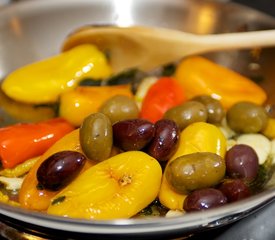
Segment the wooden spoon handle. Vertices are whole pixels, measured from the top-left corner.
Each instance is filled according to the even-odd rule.
[[[162,41],[164,45],[170,46],[169,45],[186,55],[220,50],[241,49],[259,47],[266,47],[275,46],[275,30],[263,30],[247,32],[231,33],[214,34],[204,35],[200,35],[183,32],[175,30],[155,28],[151,28],[150,34],[148,29],[144,29],[140,32],[143,36],[147,34],[159,41]]]
[[[237,33],[231,33],[207,35],[199,37],[197,37],[200,43],[205,46],[207,51],[214,50],[236,49],[247,48],[262,47],[266,47],[275,46],[275,30],[262,30],[260,31],[243,32]]]

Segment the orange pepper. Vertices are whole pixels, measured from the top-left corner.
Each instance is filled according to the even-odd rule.
[[[43,162],[49,157],[53,154],[60,151],[68,150],[77,151],[83,153],[80,146],[79,139],[79,130],[77,129],[66,135],[58,141],[43,154],[31,169],[24,179],[22,186],[19,193],[19,202],[24,208],[42,211],[47,209],[51,202],[51,199],[60,191],[53,191],[45,190],[37,188],[38,182],[36,175],[37,171],[41,164]],[[82,172],[96,163],[90,160],[85,162],[84,168],[80,171]]]
[[[0,157],[2,164],[4,168],[13,168],[18,164],[23,162],[31,158],[38,156],[42,154],[52,145],[59,139],[67,133],[72,131],[75,128],[65,120],[61,118],[58,118],[36,123],[25,123],[17,124],[5,127],[0,129]]]
[[[174,77],[182,86],[185,90],[186,94],[189,99],[199,95],[207,94],[221,101],[222,105],[227,109],[237,102],[244,101],[253,102],[260,105],[264,103],[267,98],[267,96],[263,89],[251,80],[229,69],[219,65],[205,58],[198,56],[193,56],[183,60],[179,65],[176,70]]]
[[[114,86],[99,86],[83,87],[79,87],[72,91],[67,92],[62,94],[60,100],[60,104],[59,115],[66,119],[74,125],[76,126],[80,126],[85,117],[93,113],[98,112],[98,110],[103,103],[110,98],[116,95],[125,95],[131,97],[133,97],[130,87],[130,85],[118,85]]]
[[[162,77],[155,83],[150,87],[142,103],[141,111],[140,113],[140,117],[148,120],[154,123],[155,122],[163,117],[164,113],[169,109],[184,102],[186,100],[185,93],[183,89],[179,83],[175,79],[168,77]]]

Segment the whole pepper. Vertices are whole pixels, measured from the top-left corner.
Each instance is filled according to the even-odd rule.
[[[55,196],[52,200],[52,202],[47,211],[50,214],[69,217],[102,220],[128,218],[135,215],[151,203],[157,196],[161,181],[162,171],[160,165],[157,160],[145,153],[140,151],[128,151],[105,160],[93,166],[84,172],[76,179]]]
[[[64,118],[68,120],[69,122],[75,126],[80,126],[84,118],[93,113],[97,112],[102,104],[108,99],[116,95],[122,95],[126,96],[133,97],[131,90],[129,85],[115,85],[113,86],[91,86],[83,87],[79,86],[74,90],[66,92],[61,95],[60,100],[59,115]]]
[[[68,51],[44,60],[24,66],[16,70],[7,76],[2,85],[2,89],[6,95],[15,100],[22,102],[36,104],[48,103],[57,101],[60,94],[76,87],[79,81],[84,78],[91,78],[98,79],[107,77],[111,74],[111,70],[106,58],[105,55],[94,46],[89,44],[80,45]]]
[[[193,56],[183,60],[176,69],[175,78],[182,86],[185,90],[186,95],[189,99],[199,95],[210,95],[221,102],[225,109],[227,109],[237,102],[246,101],[255,103],[260,105],[264,103],[267,98],[266,94],[262,88],[251,80],[231,70],[199,56]]]
[[[56,118],[45,121],[36,123],[22,123],[0,128],[0,159],[4,168],[12,168],[28,159],[38,156],[42,154],[52,145],[58,140],[62,137],[69,132],[71,132],[74,128],[70,123],[65,120],[61,118]]]
[[[265,128],[262,132],[264,135],[270,139],[275,139],[275,118],[268,118],[267,124]]]
[[[40,167],[41,163],[45,161],[49,157],[55,153],[66,150],[78,151],[81,153],[83,153],[80,146],[79,139],[79,130],[77,129],[67,134],[48,149],[38,160],[31,169],[24,179],[22,186],[19,193],[19,202],[23,208],[31,209],[41,211],[46,210],[50,204],[51,200],[59,191],[51,191],[38,188],[38,181],[36,176],[38,168]],[[95,163],[92,161],[86,161],[86,162],[82,171],[84,171]]]
[[[183,88],[181,86],[175,79],[168,77],[162,77],[153,84],[149,89],[143,100],[141,108],[140,117],[148,120],[154,123],[162,118],[165,112],[169,109],[186,101],[185,93]]]
[[[180,139],[180,143],[178,148],[175,154],[171,158],[168,163],[168,164],[178,157],[187,154],[198,152],[212,152],[224,157],[226,152],[226,139],[221,131],[214,125],[207,123],[202,122],[198,122],[190,125],[181,132]],[[166,173],[167,165],[163,175],[162,182],[159,194],[159,199],[161,203],[165,206],[170,209],[177,210],[183,210],[183,203],[187,195],[176,192],[169,184],[166,178]]]
[[[55,117],[55,112],[53,107],[49,106],[36,106],[32,104],[28,104],[19,102],[17,102],[8,97],[0,90],[0,99],[1,107],[5,112],[6,113],[17,121],[20,122],[37,122],[46,120]]]

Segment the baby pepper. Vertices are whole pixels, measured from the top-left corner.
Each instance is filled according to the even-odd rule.
[[[80,126],[85,117],[93,113],[97,112],[102,104],[107,100],[112,97],[116,95],[122,95],[126,96],[133,97],[131,90],[130,85],[116,85],[112,86],[92,86],[82,87],[80,86],[73,90],[62,94],[60,97],[59,115],[68,120],[72,124],[76,126]]]
[[[140,151],[128,151],[112,157],[93,166],[81,174],[71,183],[54,197],[47,211],[50,214],[69,217],[78,218],[102,220],[129,218],[133,216],[150,204],[157,196],[161,181],[162,171],[160,165],[157,160],[145,153]]]
[[[6,77],[2,85],[2,89],[6,95],[13,99],[21,102],[37,104],[56,102],[60,94],[69,90],[75,87],[82,78],[89,78],[98,79],[107,77],[111,74],[111,70],[106,58],[105,55],[94,46],[89,44],[80,45],[70,50],[44,60],[33,63],[22,67],[16,70]]]
[[[170,159],[168,164],[178,157],[188,154],[198,152],[212,152],[224,157],[226,152],[226,139],[221,131],[214,125],[208,123],[202,122],[198,122],[190,125],[181,132],[180,139],[180,143],[178,148],[175,154]],[[159,199],[161,203],[165,206],[170,209],[177,210],[183,210],[183,203],[187,195],[176,192],[169,184],[166,178],[166,167],[163,175],[162,182],[159,194]]]
[[[175,78],[182,86],[185,90],[187,98],[192,98],[198,95],[209,95],[221,101],[222,105],[227,109],[235,103],[242,101],[249,101],[260,105],[264,103],[267,98],[266,94],[262,88],[251,80],[229,69],[215,63],[205,58],[198,56],[193,56],[183,60],[176,69]]]
[[[46,210],[50,204],[51,200],[59,191],[52,191],[44,189],[38,187],[38,181],[36,175],[37,175],[37,171],[41,164],[49,157],[55,153],[66,150],[79,151],[77,152],[83,153],[80,146],[79,137],[79,129],[77,129],[67,134],[51,146],[36,162],[24,179],[22,186],[19,193],[19,202],[23,208],[31,209],[41,211]],[[88,168],[95,164],[91,159],[85,163],[84,168],[80,171],[84,172]]]
[[[184,102],[186,100],[185,93],[182,87],[175,79],[168,77],[162,77],[153,84],[149,89],[142,103],[140,117],[148,120],[152,122],[155,122],[163,117],[164,113],[169,109]]]
[[[61,118],[56,118],[45,121],[36,123],[22,123],[0,128],[0,159],[4,168],[13,168],[18,164],[23,162],[31,158],[38,156],[42,154],[55,142],[66,134],[75,128],[65,120]]]

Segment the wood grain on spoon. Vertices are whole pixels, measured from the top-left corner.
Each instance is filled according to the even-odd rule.
[[[275,46],[275,30],[266,30],[246,32],[236,33],[231,33],[204,35],[198,35],[175,30],[151,27],[131,27],[123,28],[112,26],[88,26],[80,29],[71,34],[65,41],[63,45],[63,51],[67,50],[79,44],[90,43],[97,45],[101,50],[110,54],[111,63],[116,73],[127,68],[137,67],[143,70],[151,70],[161,65],[176,61],[186,56],[214,51],[222,50],[241,49],[259,47],[266,47]]]

